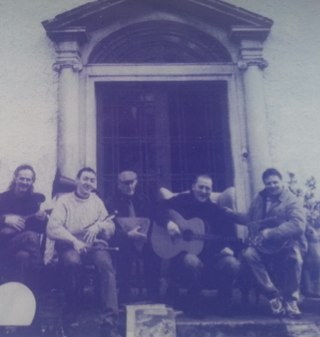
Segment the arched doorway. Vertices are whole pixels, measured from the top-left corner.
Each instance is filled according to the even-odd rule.
[[[148,194],[154,194],[161,185],[177,191],[188,190],[195,174],[206,173],[213,175],[216,190],[221,190],[234,184],[233,170],[228,119],[228,93],[227,82],[222,80],[210,81],[181,80],[176,82],[172,77],[170,81],[161,81],[154,79],[150,81],[100,81],[95,84],[98,120],[97,138],[98,150],[98,171],[100,179],[100,187],[106,197],[113,192],[117,175],[123,169],[134,169],[139,175],[141,188]],[[180,23],[163,21],[152,21],[130,25],[106,37],[94,48],[89,58],[90,65],[99,64],[154,64],[195,64],[205,63],[218,64],[231,64],[231,58],[228,52],[218,41],[198,30]]]

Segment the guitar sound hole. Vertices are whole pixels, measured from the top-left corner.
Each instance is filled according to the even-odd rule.
[[[182,236],[182,237],[185,241],[189,241],[193,240],[194,236],[194,232],[193,234],[192,230],[184,230]]]

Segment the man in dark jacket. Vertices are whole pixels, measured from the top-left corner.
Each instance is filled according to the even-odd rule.
[[[306,240],[304,234],[306,226],[306,220],[305,211],[301,201],[289,190],[284,186],[280,172],[273,168],[265,170],[262,177],[265,187],[254,199],[251,204],[247,218],[243,220],[239,217],[238,221],[244,222],[248,222],[249,230],[249,234],[252,239],[252,245],[245,251],[244,256],[245,261],[252,272],[258,286],[269,301],[272,313],[276,316],[281,316],[285,314],[292,318],[297,318],[301,316],[298,304],[303,255],[306,250]],[[273,273],[270,275],[268,267],[271,265]]]
[[[178,223],[176,223],[172,210],[177,212],[185,219],[199,218],[205,223],[205,233],[217,238],[220,237],[222,241],[209,241],[205,242],[203,251],[198,255],[188,252],[182,252],[171,260],[170,283],[185,283],[189,291],[189,304],[191,309],[199,310],[199,296],[203,279],[214,279],[219,291],[218,293],[219,307],[224,313],[228,314],[231,307],[232,291],[233,285],[239,270],[240,265],[235,255],[235,251],[230,243],[226,242],[228,238],[234,237],[234,226],[230,216],[221,208],[210,200],[213,185],[212,178],[207,175],[199,175],[195,179],[190,192],[182,193],[164,202],[162,206],[163,211],[160,222],[167,228],[167,232],[171,236],[173,240],[181,235],[181,229]]]
[[[20,281],[26,283],[33,288],[38,281],[39,271],[42,264],[42,258],[40,246],[40,233],[45,231],[46,220],[47,218],[46,213],[39,208],[45,198],[43,194],[33,192],[33,187],[36,177],[34,169],[29,165],[21,165],[15,170],[13,180],[7,191],[0,194],[0,252],[1,258],[9,268],[9,273],[8,277],[13,280]]]
[[[153,207],[154,208],[147,197],[137,192],[136,188],[138,184],[138,175],[133,171],[123,171],[118,174],[117,190],[114,196],[106,202],[106,206],[111,213],[116,212],[117,215],[115,219],[116,231],[113,241],[114,245],[120,248],[116,256],[116,260],[117,278],[119,290],[119,303],[128,302],[130,298],[131,274],[134,261],[140,259],[143,264],[144,278],[147,290],[147,294],[150,300],[157,300],[159,289],[160,261],[155,255],[148,240],[148,236],[154,217]],[[148,228],[142,228],[138,223],[140,218],[145,218],[149,224]],[[123,225],[126,221],[127,217],[134,224],[137,219],[137,224],[130,229]]]

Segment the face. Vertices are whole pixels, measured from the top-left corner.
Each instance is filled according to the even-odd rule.
[[[197,200],[200,202],[206,202],[209,198],[212,191],[212,186],[213,184],[211,179],[210,178],[202,177],[198,177],[197,181],[193,184],[192,189],[193,194],[196,200]]]
[[[268,177],[264,180],[265,188],[267,192],[270,196],[275,196],[279,195],[282,191],[283,187],[283,183],[281,179],[278,176],[274,175],[273,175]]]
[[[15,178],[15,193],[19,194],[28,192],[29,191],[30,191],[33,185],[34,181],[34,176],[32,171],[28,169],[23,169],[25,170],[20,170]]]
[[[90,193],[95,189],[96,185],[96,175],[92,172],[83,171],[81,175],[76,181],[76,188],[78,195],[82,196],[83,197],[89,197]]]
[[[133,196],[135,193],[136,187],[138,182],[137,179],[132,179],[134,180],[120,181],[119,179],[118,184],[118,188],[121,193],[127,196]]]

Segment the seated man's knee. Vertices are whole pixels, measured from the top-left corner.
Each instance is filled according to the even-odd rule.
[[[253,247],[249,247],[243,252],[242,256],[244,261],[248,263],[255,261],[259,259],[258,254],[255,248]]]
[[[292,251],[289,253],[286,259],[287,260],[286,263],[297,266],[300,268],[302,268],[303,262],[303,258],[301,253],[299,249],[295,247],[293,247]]]
[[[114,273],[115,271],[114,267],[113,266],[112,260],[110,256],[107,252],[100,252],[100,254],[96,254],[94,261],[94,263],[98,271],[102,272],[104,271],[110,273]]]
[[[36,232],[30,231],[26,231],[24,234],[24,240],[30,244],[34,245],[36,245],[34,246],[39,245],[40,241],[39,236]]]
[[[62,262],[65,267],[77,267],[81,265],[81,260],[80,256],[76,251],[72,250],[65,252],[62,257]]]
[[[17,263],[21,265],[26,266],[29,264],[30,260],[30,256],[29,252],[23,250],[19,250],[15,255],[15,259]]]
[[[225,274],[232,275],[236,276],[239,272],[240,270],[240,263],[238,259],[237,259],[233,256],[227,256],[223,258],[222,258],[220,262],[220,268]]]
[[[183,261],[184,266],[189,269],[199,269],[203,267],[203,263],[201,261],[198,257],[197,255],[191,254],[189,253],[185,255]]]

